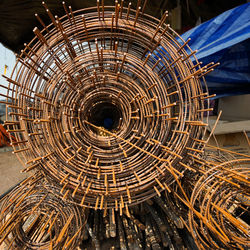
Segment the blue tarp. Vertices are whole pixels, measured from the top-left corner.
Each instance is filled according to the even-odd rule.
[[[247,3],[230,10],[188,31],[181,36],[185,40],[192,38],[188,45],[194,50],[199,50],[196,54],[197,59],[203,62],[204,65],[210,62],[220,62],[220,66],[206,76],[207,83],[210,93],[216,93],[218,97],[233,95],[250,93],[250,3]]]

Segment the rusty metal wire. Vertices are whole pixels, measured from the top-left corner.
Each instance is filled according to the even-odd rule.
[[[45,189],[44,185],[51,190],[51,192],[56,193],[60,191],[54,186],[44,183],[40,180],[42,175],[36,174],[29,178],[23,183],[10,192],[0,203],[0,210],[1,214],[0,221],[0,246],[4,242],[9,249],[75,249],[81,242],[84,232],[84,228],[86,220],[83,210],[72,204],[66,203]]]
[[[25,172],[35,169],[41,171],[48,180],[61,184],[61,192],[65,199],[72,196],[76,204],[98,209],[121,208],[140,203],[159,194],[163,190],[169,190],[170,184],[182,177],[185,170],[190,168],[190,160],[193,156],[202,154],[205,142],[203,138],[206,131],[206,114],[210,111],[208,91],[203,91],[200,78],[202,78],[205,86],[204,75],[214,69],[214,63],[201,67],[195,56],[195,52],[166,24],[167,12],[158,20],[142,12],[140,7],[135,10],[119,5],[117,1],[115,6],[105,6],[98,3],[96,7],[73,11],[64,4],[66,15],[60,18],[53,16],[45,3],[43,4],[53,23],[45,27],[40,17],[35,15],[43,26],[42,30],[34,28],[35,38],[24,49],[19,57],[11,78],[7,78],[9,84],[6,103],[10,111],[7,115],[6,123],[9,127],[9,132],[14,133],[18,141],[13,144],[14,152],[23,164]],[[96,122],[96,116],[104,106],[113,114],[114,126],[109,130]]]
[[[190,231],[202,248],[232,248],[243,249],[243,247],[249,247],[250,243],[249,238],[249,226],[246,219],[249,212],[249,204],[250,198],[249,187],[250,159],[238,159],[222,163],[206,171],[195,184],[190,200],[190,205],[188,217]],[[241,217],[244,213],[246,216],[244,221]],[[237,215],[237,209],[242,211]]]
[[[100,239],[105,235],[113,238],[119,236],[120,249],[148,247],[159,249],[165,247],[181,249],[183,242],[179,233],[184,227],[190,231],[200,249],[238,248],[242,249],[248,245],[249,224],[243,218],[249,211],[249,156],[206,144],[212,134],[206,139],[205,134],[208,121],[209,101],[204,75],[213,70],[214,63],[201,67],[190,47],[166,24],[167,12],[158,20],[144,13],[139,2],[136,11],[115,1],[115,6],[106,6],[97,0],[97,6],[75,11],[63,4],[66,14],[62,17],[53,16],[45,3],[43,3],[52,23],[46,27],[39,15],[35,15],[42,26],[42,30],[36,27],[34,40],[27,44],[19,56],[11,78],[5,77],[9,83],[6,98],[6,124],[9,133],[15,135],[16,141],[12,140],[14,152],[25,167],[22,172],[37,171],[35,175],[26,180],[23,186],[16,188],[1,204],[1,242],[5,241],[11,247],[15,245],[26,245],[30,248],[47,248],[51,243],[56,250],[65,246],[74,249],[82,237],[84,222],[80,210],[71,203],[90,208],[90,216],[86,228],[96,248],[100,249]],[[27,233],[27,220],[36,220],[37,231]],[[49,235],[46,242],[42,240],[48,227],[54,219],[54,233]],[[107,127],[105,118],[112,124]],[[41,187],[40,178],[45,184]]]
[[[249,199],[250,201],[249,187],[250,157],[244,158],[238,158],[242,154],[225,149],[215,147],[211,149],[210,147],[206,149],[204,154],[199,157],[193,157],[192,171],[186,171],[183,177],[171,186],[171,193],[166,194],[166,204],[169,204],[171,210],[176,212],[186,227],[192,235],[199,249],[244,249],[249,247]]]

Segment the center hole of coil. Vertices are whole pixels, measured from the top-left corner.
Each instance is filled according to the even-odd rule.
[[[109,102],[101,102],[94,105],[94,106],[90,108],[89,113],[88,121],[93,124],[99,127],[101,127],[105,129],[110,131],[115,130],[119,127],[121,115],[121,111],[117,105]],[[95,128],[94,132],[98,133]],[[99,131],[101,136],[102,135],[101,131]]]

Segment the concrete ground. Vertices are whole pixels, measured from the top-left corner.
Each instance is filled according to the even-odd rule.
[[[29,175],[25,173],[20,173],[22,167],[18,160],[16,156],[12,154],[12,148],[10,147],[1,147],[0,150],[0,195],[4,193],[9,189],[21,181]]]

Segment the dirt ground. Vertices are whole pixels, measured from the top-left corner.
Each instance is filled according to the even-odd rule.
[[[19,173],[22,168],[22,167],[17,158],[13,153],[12,155],[12,149],[9,147],[4,147],[6,148],[1,147],[0,150],[0,195],[1,195],[28,176],[28,174],[23,173]],[[0,246],[0,250],[4,250],[8,249],[4,243]]]
[[[19,182],[21,181],[28,176],[28,174],[22,173],[20,173],[22,167],[17,158],[11,151],[3,152],[11,149],[7,148],[0,148],[0,195],[2,194]]]

